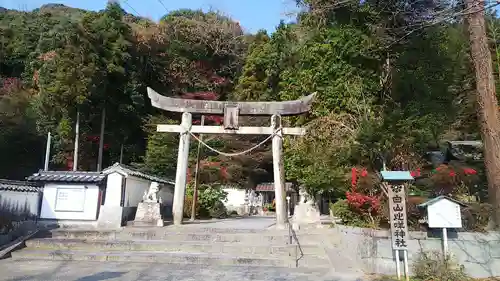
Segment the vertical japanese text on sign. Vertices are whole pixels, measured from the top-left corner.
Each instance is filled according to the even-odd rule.
[[[390,216],[389,218],[391,226],[391,232],[392,248],[395,250],[407,250],[407,244],[408,234],[406,204],[405,192],[403,183],[396,185],[390,185],[388,189],[389,201],[389,212]]]

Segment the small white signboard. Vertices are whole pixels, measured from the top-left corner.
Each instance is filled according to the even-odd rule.
[[[58,188],[57,190],[55,206],[55,211],[78,212],[83,212],[85,203],[85,188],[81,187],[82,188]]]
[[[462,228],[461,207],[458,203],[451,201],[445,197],[438,199],[435,203],[427,205],[428,224],[430,228]]]

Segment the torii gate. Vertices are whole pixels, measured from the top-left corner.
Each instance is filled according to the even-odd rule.
[[[174,225],[182,225],[183,212],[189,151],[190,135],[195,133],[204,134],[254,134],[269,135],[272,140],[272,148],[276,211],[277,228],[286,228],[287,217],[284,181],[283,150],[283,135],[305,135],[305,128],[281,128],[281,116],[299,115],[310,110],[315,93],[298,100],[277,102],[236,102],[193,100],[165,97],[148,87],[148,95],[154,107],[171,112],[183,112],[181,125],[157,125],[157,132],[173,132],[180,133],[180,137],[173,205],[173,213]],[[239,127],[238,120],[238,115],[271,116],[271,127]],[[192,126],[192,113],[215,115],[224,115],[224,126]]]

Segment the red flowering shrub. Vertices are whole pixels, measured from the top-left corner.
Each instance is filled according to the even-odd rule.
[[[219,97],[216,93],[212,92],[195,92],[191,93],[184,93],[181,97],[181,98],[186,99],[205,100],[217,100]]]
[[[378,213],[380,209],[380,199],[376,196],[370,196],[359,193],[352,191],[354,192],[346,192],[346,196],[348,204],[356,211],[363,212],[369,212],[369,213],[374,215]]]
[[[361,213],[368,213],[372,215],[378,214],[380,210],[380,195],[375,187],[376,183],[376,179],[371,174],[370,176],[366,168],[352,168],[351,173],[351,183],[352,187],[351,192],[346,192],[346,196],[347,202],[351,209],[356,212]]]
[[[227,80],[226,78],[215,75],[213,77],[212,75],[212,79],[211,77],[213,83],[217,85],[224,84],[228,81]]]
[[[20,79],[16,78],[2,78],[4,79],[0,79],[1,86],[0,89],[1,92],[7,93],[9,94],[17,91],[21,89],[22,88],[22,84]]]
[[[214,124],[219,125],[223,123],[223,118],[222,116],[208,115],[209,116],[205,116],[205,121],[209,123],[213,123]],[[201,120],[193,120],[192,123],[196,125],[197,125],[201,124]]]

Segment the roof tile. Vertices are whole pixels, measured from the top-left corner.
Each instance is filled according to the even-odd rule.
[[[120,170],[129,175],[160,183],[166,184],[175,185],[175,181],[171,179],[164,178],[151,175],[142,172],[136,169],[129,166],[118,163],[115,163],[115,164],[103,170],[103,174],[108,174],[114,171]]]
[[[0,179],[0,191],[9,191],[30,192],[39,192],[42,190],[40,186],[34,183],[32,183],[24,181],[17,181]]]
[[[274,193],[274,183],[261,183],[256,186],[256,191],[273,191]],[[286,182],[285,185],[286,192],[292,192],[296,191],[292,188],[292,183],[290,182]]]
[[[97,172],[68,171],[40,171],[27,178],[28,181],[41,182],[70,182],[93,183],[99,183],[103,181],[106,177],[104,174]]]

